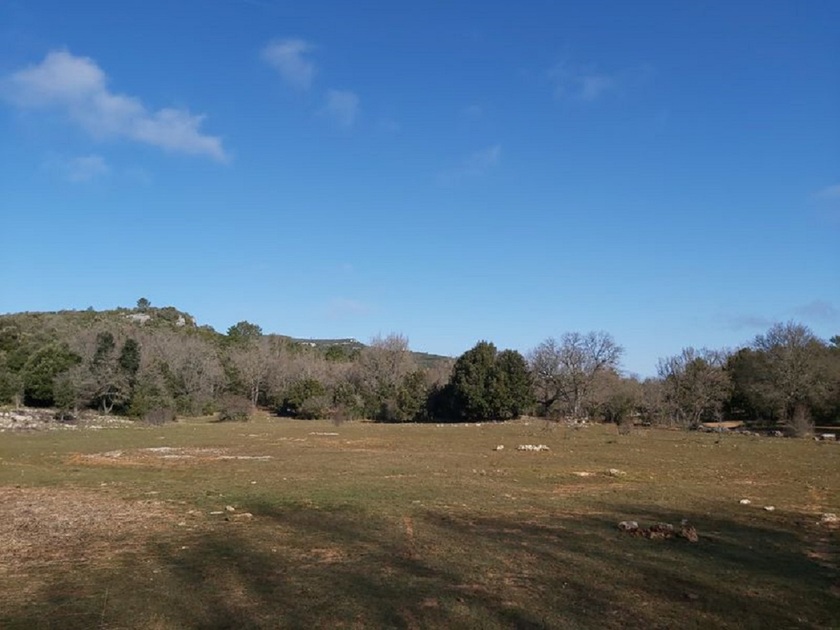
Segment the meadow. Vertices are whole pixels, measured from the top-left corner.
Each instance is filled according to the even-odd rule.
[[[259,414],[249,423],[218,423],[202,417],[159,427],[139,426],[0,433],[0,627],[7,628],[657,628],[840,628],[840,530],[823,515],[840,513],[840,444],[736,434],[711,434],[638,427],[625,436],[612,425],[573,427],[533,419],[466,425],[343,423],[285,420]],[[636,520],[642,528],[661,522],[679,525],[684,518],[698,531],[697,543],[678,537],[651,538],[620,532],[618,522]],[[517,445],[545,445],[550,450],[520,451]]]

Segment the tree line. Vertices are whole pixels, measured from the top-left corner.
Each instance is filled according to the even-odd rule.
[[[595,419],[622,424],[641,422],[689,427],[726,418],[803,433],[816,424],[840,424],[840,336],[824,342],[805,326],[794,322],[777,324],[745,346],[733,351],[685,348],[677,355],[659,359],[656,377],[643,380],[620,372],[623,349],[607,332],[571,333],[545,340],[525,355],[483,340],[456,359],[419,360],[399,333],[375,338],[367,345],[311,345],[277,335],[265,335],[258,325],[243,320],[223,333],[195,325],[194,318],[171,307],[155,308],[145,299],[134,309],[19,314],[0,317],[0,403],[55,407],[63,418],[87,408],[147,419],[222,412],[227,417],[244,417],[249,407],[260,406],[296,418],[370,419],[385,422],[505,420],[529,413],[551,419]]]

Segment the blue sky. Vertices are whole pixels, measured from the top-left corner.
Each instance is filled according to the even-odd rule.
[[[4,239],[0,254],[0,312],[133,306],[139,297],[184,309],[221,331],[244,318],[270,331],[302,337],[357,337],[401,331],[415,349],[457,356],[481,339],[526,352],[545,338],[569,331],[608,330],[625,349],[624,369],[644,375],[654,374],[657,358],[678,353],[684,346],[731,347],[747,342],[774,322],[796,319],[826,338],[840,332],[840,8],[835,1],[783,2],[433,2],[217,0],[86,2],[0,0],[0,210]]]

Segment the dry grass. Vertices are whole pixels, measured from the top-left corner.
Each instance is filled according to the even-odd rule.
[[[840,445],[798,440],[646,430],[620,436],[614,426],[572,430],[532,421],[476,426],[396,426],[283,421],[262,417],[249,424],[217,424],[202,420],[163,427],[7,435],[0,444],[0,496],[6,518],[0,522],[0,626],[16,628],[306,628],[433,627],[536,628],[835,627],[840,614],[838,529],[819,522],[821,513],[840,512]],[[701,540],[635,538],[617,531],[617,521],[631,519],[648,526],[661,521],[677,524],[685,517],[697,528]],[[518,444],[547,444],[550,452],[519,452]]]

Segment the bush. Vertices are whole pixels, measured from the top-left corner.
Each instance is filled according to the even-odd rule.
[[[420,369],[405,375],[399,383],[393,396],[385,398],[380,403],[379,407],[374,415],[374,419],[380,422],[416,422],[425,420],[427,416],[427,405],[430,387],[427,382],[427,374]]]
[[[310,419],[322,417],[330,400],[325,400],[326,389],[318,379],[306,378],[294,383],[288,388],[282,401],[277,410],[278,415],[297,418]]]
[[[787,432],[794,437],[808,437],[814,434],[814,426],[808,409],[803,403],[795,407],[790,419],[786,425]]]
[[[249,420],[253,412],[253,406],[250,400],[244,397],[235,395],[227,395],[220,401],[217,421],[222,422],[234,421],[237,422],[245,422]]]
[[[525,359],[516,351],[506,350],[499,353],[492,343],[483,341],[459,357],[455,363],[449,384],[453,416],[469,421],[480,420],[504,420],[518,418],[529,408],[531,400],[531,379]]]
[[[310,397],[305,400],[298,409],[295,417],[308,420],[324,418],[328,415],[329,404],[331,399],[326,395],[320,395],[318,396]]]
[[[155,408],[145,413],[142,418],[142,421],[147,424],[157,426],[165,424],[169,422],[174,422],[176,418],[175,412],[169,408],[162,408]]]

